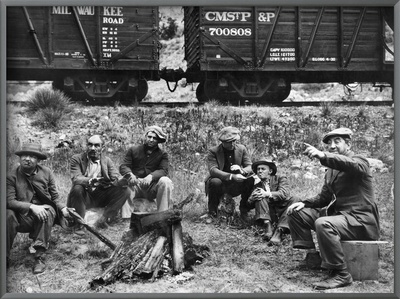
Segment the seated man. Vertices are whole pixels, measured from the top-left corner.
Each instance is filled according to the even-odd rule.
[[[227,214],[233,214],[234,210],[234,203],[231,198],[240,195],[251,186],[247,180],[247,176],[251,173],[251,161],[250,156],[245,146],[236,142],[240,139],[239,129],[229,126],[221,130],[218,137],[222,143],[208,150],[207,159],[209,174],[205,181],[206,194],[208,194],[208,213],[211,220],[217,216],[219,206],[222,201]]]
[[[124,185],[120,175],[110,158],[103,153],[104,147],[104,143],[102,139],[99,135],[93,135],[87,141],[87,149],[84,153],[75,155],[71,158],[70,169],[71,179],[73,185],[68,196],[67,202],[67,206],[75,209],[78,214],[83,218],[85,217],[86,209],[95,208],[105,208],[102,216],[96,221],[95,226],[98,228],[107,228],[107,223],[116,218],[118,212],[128,198],[129,198],[130,192],[126,184]],[[75,233],[79,235],[84,235],[85,233],[81,227],[77,227]]]
[[[329,146],[328,151],[321,151],[307,143],[304,154],[311,158],[317,158],[321,164],[326,167],[325,180],[320,193],[315,196],[295,203],[288,207],[288,220],[292,238],[293,248],[307,249],[306,264],[310,267],[320,267],[330,270],[329,276],[326,280],[312,284],[317,289],[328,289],[342,287],[352,284],[352,275],[348,271],[344,256],[341,240],[379,240],[379,216],[374,194],[373,180],[368,161],[364,156],[354,154],[351,150],[351,139],[353,132],[347,128],[338,128],[326,134],[322,141]],[[311,230],[315,230],[321,255],[317,251],[312,237]]]
[[[252,164],[252,171],[257,174],[259,181],[255,183],[250,195],[244,195],[240,204],[240,209],[242,214],[246,214],[251,209],[255,208],[255,223],[265,228],[264,229],[263,237],[265,241],[270,241],[270,245],[281,243],[282,235],[289,233],[289,227],[287,217],[287,207],[291,205],[295,200],[289,195],[289,187],[286,176],[276,175],[277,169],[276,164],[270,160],[266,159],[261,159]],[[254,176],[248,180],[256,181],[255,180]],[[273,230],[274,223],[276,226],[275,232]]]
[[[38,164],[39,161],[47,159],[46,155],[42,153],[41,144],[31,143],[25,143],[20,151],[14,153],[20,157],[20,165],[15,169],[11,171],[7,177],[7,227],[7,267],[10,259],[9,257],[13,242],[18,232],[25,233],[29,233],[29,237],[34,240],[32,246],[35,250],[35,261],[32,273],[37,274],[45,271],[44,254],[48,248],[51,235],[52,226],[56,223],[65,227],[66,223],[66,219],[70,217],[66,207],[61,201],[56,188],[53,172],[47,167]]]
[[[122,208],[122,218],[130,218],[133,208],[133,202],[135,198],[145,198],[149,200],[156,199],[157,211],[165,211],[172,207],[172,198],[173,184],[171,180],[168,176],[169,161],[167,152],[159,147],[159,144],[166,142],[166,135],[160,127],[154,125],[146,128],[144,134],[144,143],[129,148],[119,169],[121,174],[125,177],[128,177],[128,183],[132,191],[132,193],[129,199]]]

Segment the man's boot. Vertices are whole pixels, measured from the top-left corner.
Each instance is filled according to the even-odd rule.
[[[267,220],[268,221],[264,222],[264,231],[263,238],[265,241],[269,241],[271,238],[273,234],[272,224],[271,222]]]
[[[271,245],[277,245],[281,243],[282,242],[282,238],[283,232],[282,228],[278,227],[275,231],[271,239],[270,240]]]
[[[35,259],[33,269],[33,274],[39,274],[44,272],[46,268],[46,266],[44,262],[44,258],[43,257],[45,250],[43,247],[35,247],[36,252],[35,253]]]
[[[351,275],[346,269],[344,270],[333,270],[330,276],[326,280],[319,282],[313,283],[314,288],[318,290],[330,289],[348,286],[348,285],[352,284],[353,280]]]

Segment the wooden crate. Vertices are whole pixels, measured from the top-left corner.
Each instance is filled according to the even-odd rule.
[[[379,244],[383,244],[388,242],[378,241],[363,241],[356,240],[352,241],[343,241],[341,242],[348,270],[352,276],[354,280],[378,280],[378,276],[379,248]]]

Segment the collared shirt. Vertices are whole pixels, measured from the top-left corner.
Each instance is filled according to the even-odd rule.
[[[89,178],[93,178],[98,177],[100,176],[101,170],[100,159],[93,161],[89,158],[88,159],[88,166],[86,170],[85,176]]]

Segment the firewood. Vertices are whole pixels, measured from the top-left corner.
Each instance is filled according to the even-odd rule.
[[[164,249],[164,247],[167,240],[167,238],[163,236],[161,236],[157,239],[156,243],[151,252],[151,254],[144,267],[142,271],[146,273],[150,273],[154,271],[157,267],[160,259],[160,255],[163,259]]]
[[[172,225],[172,251],[173,269],[174,273],[180,273],[183,271],[184,267],[184,252],[182,234],[182,227],[181,223],[176,223]]]

